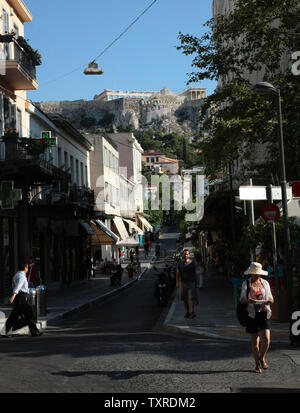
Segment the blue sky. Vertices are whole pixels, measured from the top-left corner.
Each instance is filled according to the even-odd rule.
[[[192,58],[185,56],[175,48],[179,43],[178,32],[199,36],[207,29],[202,26],[211,16],[211,8],[212,0],[159,0],[108,50],[96,61],[105,73],[100,76],[87,76],[83,74],[84,67],[98,55],[115,39],[151,4],[153,0],[23,0],[33,15],[33,21],[25,24],[25,37],[33,48],[39,50],[43,64],[37,67],[37,76],[40,88],[36,91],[29,91],[27,95],[32,101],[53,100],[70,100],[83,99],[90,100],[105,89],[126,90],[140,90],[158,91],[165,87],[175,92],[179,92],[187,88],[188,73],[192,71],[191,64]],[[207,87],[207,93],[211,95],[216,85],[214,81],[204,81],[193,86]]]

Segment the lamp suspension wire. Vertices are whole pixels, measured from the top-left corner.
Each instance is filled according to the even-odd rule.
[[[159,0],[154,0],[136,19],[128,26],[127,27],[123,32],[106,47],[91,63],[93,63],[99,58],[115,43],[134,25],[155,3]]]
[[[115,39],[97,56],[88,64],[93,63],[98,59],[122,37],[139,19],[159,0],[153,0],[151,4],[142,12],[137,16],[133,22],[129,24],[121,34]],[[40,85],[41,86],[51,83],[52,83],[73,73],[81,69],[87,65],[85,64],[65,74],[60,76],[55,79],[51,80]]]

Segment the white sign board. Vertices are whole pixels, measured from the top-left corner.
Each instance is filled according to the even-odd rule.
[[[239,194],[240,200],[267,200],[266,186],[240,186],[239,189]],[[281,187],[272,187],[272,194],[273,200],[280,200],[282,199],[281,192]],[[292,188],[288,186],[286,190],[287,194],[287,198],[288,200],[293,198],[292,193]]]

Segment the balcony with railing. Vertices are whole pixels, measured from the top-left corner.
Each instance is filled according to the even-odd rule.
[[[79,187],[76,185],[72,185],[70,188],[69,199],[68,197],[69,202],[71,202],[77,204],[82,207],[90,209],[94,209],[94,191],[88,188],[84,187]]]
[[[54,181],[62,181],[71,182],[71,175],[41,158],[45,150],[45,146],[36,139],[18,137],[15,133],[12,133],[2,137],[2,154],[0,162],[0,180],[14,180],[18,186],[32,186],[38,184],[52,183]]]
[[[38,87],[38,83],[36,79],[36,66],[41,65],[41,57],[37,51],[32,48],[22,36],[17,39],[11,34],[0,35],[1,52],[2,57],[1,76],[0,78],[5,87],[9,86],[11,90],[36,90]]]
[[[94,191],[86,187],[80,187],[71,183],[71,174],[45,160],[43,155],[45,151],[45,144],[41,143],[39,139],[25,138],[19,137],[14,134],[2,136],[2,146],[4,143],[4,155],[0,163],[0,180],[10,180],[14,181],[16,187],[31,187],[39,185],[44,186],[44,190],[40,194],[33,202],[37,205],[75,205],[88,210],[93,210],[94,206]]]

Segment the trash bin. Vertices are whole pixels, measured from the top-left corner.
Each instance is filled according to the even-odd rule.
[[[37,297],[36,302],[37,316],[46,316],[47,312],[47,290],[45,285],[39,285],[36,289]]]
[[[28,299],[27,301],[29,305],[31,305],[33,309],[34,316],[34,320],[36,323],[37,319],[37,303],[36,296],[37,298],[36,289],[34,288],[29,288]]]

